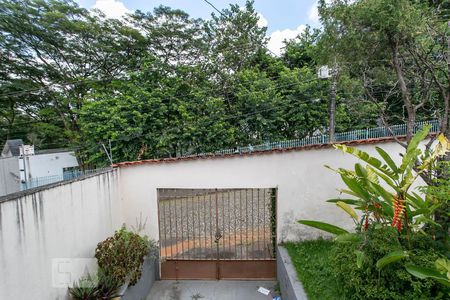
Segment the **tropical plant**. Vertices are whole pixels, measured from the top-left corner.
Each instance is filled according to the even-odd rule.
[[[423,224],[440,225],[433,221],[433,212],[443,203],[424,198],[416,192],[411,192],[411,187],[421,173],[429,171],[434,165],[437,158],[447,153],[450,149],[450,145],[448,141],[443,135],[439,135],[437,146],[431,151],[423,152],[420,148],[420,142],[426,138],[431,126],[426,126],[415,134],[411,140],[399,166],[398,167],[394,161],[388,153],[381,148],[375,147],[382,160],[372,156],[361,150],[344,145],[338,144],[335,148],[352,155],[367,163],[366,167],[357,162],[352,170],[340,168],[335,170],[341,177],[348,189],[342,189],[341,192],[352,197],[343,199],[331,199],[327,202],[332,202],[349,214],[354,221],[358,232],[367,230],[372,222],[378,226],[388,226],[396,228],[399,233],[408,233],[412,230],[422,230]],[[321,222],[300,219],[299,223],[310,226],[338,235],[346,234],[339,239],[348,239],[351,235],[347,230]],[[360,218],[354,209],[362,211]]]
[[[104,275],[121,284],[129,283],[131,286],[137,283],[141,276],[141,271],[145,256],[149,253],[150,245],[149,239],[127,230],[124,226],[121,229],[115,232],[114,236],[108,238],[98,244],[95,253],[95,257],[97,258],[99,267],[104,273]]]
[[[340,175],[347,188],[340,191],[352,197],[344,199],[332,199],[327,201],[334,203],[351,217],[356,226],[356,232],[352,233],[337,226],[317,221],[307,220],[299,220],[298,222],[336,235],[335,241],[358,245],[352,255],[360,269],[368,254],[364,250],[365,246],[371,238],[369,231],[385,231],[390,228],[397,232],[398,247],[394,247],[391,252],[386,252],[381,256],[376,256],[375,268],[379,271],[394,262],[408,260],[414,247],[410,240],[413,234],[419,233],[426,235],[425,227],[441,226],[433,220],[434,212],[445,202],[428,197],[424,198],[416,192],[411,192],[411,187],[422,172],[430,172],[439,157],[446,154],[450,149],[448,140],[442,135],[438,135],[438,144],[433,150],[422,152],[419,144],[427,137],[430,126],[426,126],[413,136],[400,164],[396,164],[386,151],[378,147],[375,148],[382,160],[372,156],[361,150],[343,145],[335,145],[335,148],[352,155],[365,162],[366,166],[356,163],[353,171],[341,168],[334,170]],[[359,216],[355,210],[363,211]]]
[[[449,213],[450,177],[450,162],[446,161],[438,161],[434,169],[435,176],[432,180],[432,185],[426,186],[420,188],[421,192],[425,194],[429,200],[439,206],[436,210],[434,220],[440,226],[434,226],[423,229],[435,238],[441,248],[447,251],[446,255],[450,257],[450,241],[449,237],[450,217]]]

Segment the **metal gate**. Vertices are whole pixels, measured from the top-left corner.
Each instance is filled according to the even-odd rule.
[[[158,189],[161,272],[162,279],[276,279],[275,247],[276,243],[276,189]]]

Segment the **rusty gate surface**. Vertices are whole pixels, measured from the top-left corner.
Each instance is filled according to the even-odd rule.
[[[270,188],[246,188],[244,189],[158,189],[159,230],[160,238],[161,279],[276,279],[275,247],[276,243],[276,189]]]

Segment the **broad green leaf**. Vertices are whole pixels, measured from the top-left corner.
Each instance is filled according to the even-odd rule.
[[[431,224],[438,227],[442,227],[442,225],[438,223],[433,220],[422,215],[420,215],[414,219],[417,223],[422,223]],[[416,216],[415,211],[412,214],[412,216]]]
[[[430,212],[430,210],[421,208],[420,209],[412,210],[410,213],[412,217],[414,217],[422,215],[428,215]],[[434,221],[428,219],[423,216],[420,216],[425,218],[426,219],[422,221],[427,221],[428,223],[428,220],[433,222],[431,223],[434,223]],[[417,221],[417,218],[416,219]]]
[[[405,251],[395,251],[385,255],[384,257],[378,260],[376,264],[376,268],[380,270],[381,269],[385,267],[385,266],[394,262],[396,262],[409,256],[407,252]]]
[[[382,225],[378,223],[376,224],[375,225],[375,229],[379,230],[379,229],[383,228],[383,225]]]
[[[375,184],[372,185],[372,186],[375,191],[377,195],[381,196],[387,203],[392,203],[393,201],[393,195],[384,189],[381,185]]]
[[[398,169],[395,163],[389,155],[389,154],[379,147],[375,147],[376,150],[379,154],[384,160],[391,169],[396,175],[396,179],[398,179]]]
[[[448,274],[450,271],[450,260],[443,258],[439,258],[441,259],[437,259],[435,263],[436,269],[442,273],[444,273]],[[449,278],[450,280],[450,277]]]
[[[342,193],[353,196],[359,198],[361,197],[356,193],[350,190],[344,189],[343,189],[338,190]]]
[[[331,203],[336,203],[340,201],[350,205],[361,205],[365,203],[365,202],[360,200],[354,199],[343,199],[338,198],[334,199],[330,199],[325,201]]]
[[[344,243],[352,243],[359,242],[361,241],[361,237],[358,234],[354,233],[345,233],[337,236],[336,236],[334,240],[337,242]]]
[[[379,180],[378,175],[373,168],[368,165],[367,164],[366,169],[367,178],[370,182],[374,183],[379,184]]]
[[[413,172],[413,170],[416,160],[413,160],[410,165],[409,164],[404,172],[403,178],[400,184],[400,190],[406,193],[412,184],[416,179],[418,175]]]
[[[392,218],[394,214],[393,210],[392,205],[389,204],[384,201],[380,201],[382,202],[378,202],[381,206],[382,211],[384,216],[386,216]]]
[[[357,180],[341,174],[341,177],[344,182],[350,190],[354,192],[359,197],[367,201],[371,198],[369,193],[363,188]]]
[[[365,254],[364,252],[359,250],[355,250],[357,266],[360,270],[361,269],[363,265],[365,258]]]
[[[352,155],[364,161],[373,167],[379,170],[387,175],[391,177],[395,177],[397,175],[391,170],[390,170],[388,166],[384,164],[378,159],[374,157],[372,157],[367,153],[356,148],[345,146],[347,145],[339,144],[335,144],[334,147],[344,152]]]
[[[443,284],[450,287],[450,282],[449,278],[445,275],[440,273],[438,270],[434,269],[417,266],[411,265],[406,265],[405,267],[408,272],[412,275],[421,279],[430,278],[434,279]]]
[[[419,166],[419,170],[424,170],[428,169],[437,158],[444,155],[448,152],[450,151],[450,142],[442,133],[437,136],[438,143],[432,151],[428,151],[425,156],[422,160],[422,164]]]
[[[393,179],[391,178],[387,175],[375,169],[371,168],[371,170],[377,174],[380,177],[390,186],[396,191],[400,191],[399,190]]]
[[[354,167],[355,169],[355,173],[360,177],[367,178],[367,174],[365,169],[360,165],[362,164],[356,163]]]
[[[425,138],[428,134],[431,127],[431,125],[426,125],[419,131],[413,136],[409,143],[407,148],[406,153],[403,157],[402,162],[399,168],[399,173],[405,173],[405,171],[407,171],[413,167],[410,166],[413,166],[417,160],[419,156],[421,151],[418,147],[421,141],[425,139]]]
[[[348,231],[344,229],[334,225],[322,222],[310,220],[299,220],[298,223],[312,227],[337,235],[348,233]]]
[[[427,209],[427,204],[418,194],[414,193],[410,194],[406,194],[406,199],[411,203],[414,208],[419,209]]]
[[[347,204],[341,201],[337,201],[339,202],[336,202],[336,205],[342,209],[348,214],[357,222],[358,218],[358,217],[355,211]]]

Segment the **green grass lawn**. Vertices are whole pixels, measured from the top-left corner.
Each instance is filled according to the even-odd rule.
[[[292,260],[299,278],[303,285],[309,300],[343,299],[340,290],[333,277],[331,269],[331,250],[334,242],[326,240],[320,239],[319,240],[305,241],[298,243],[288,243],[284,244]]]

